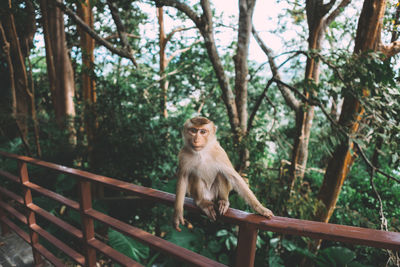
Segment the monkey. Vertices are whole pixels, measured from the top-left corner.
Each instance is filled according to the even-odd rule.
[[[187,192],[193,199],[195,203],[211,220],[215,221],[217,216],[214,206],[214,202],[218,209],[219,215],[224,215],[227,211],[229,207],[229,193],[233,189],[258,213],[270,219],[273,215],[272,211],[264,207],[258,200],[241,176],[237,173],[223,148],[222,148],[217,140],[216,133],[217,128],[212,121],[207,118],[198,116],[187,120],[184,124],[182,132],[184,143],[178,157],[178,178],[176,188],[176,197],[174,205],[174,212],[173,223],[174,227],[177,231],[181,231],[180,224],[185,225],[185,220],[183,216],[183,208],[185,196]]]

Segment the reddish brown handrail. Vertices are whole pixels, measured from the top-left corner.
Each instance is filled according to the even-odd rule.
[[[95,238],[93,221],[97,220],[123,233],[148,245],[153,248],[194,266],[225,266],[219,263],[150,234],[142,230],[117,220],[92,208],[90,184],[94,182],[133,194],[139,197],[173,206],[176,195],[140,186],[103,176],[27,157],[0,151],[0,155],[4,157],[17,160],[19,172],[16,176],[0,169],[0,176],[17,183],[22,184],[22,197],[0,186],[0,197],[11,199],[26,207],[28,212],[25,216],[4,201],[0,201],[0,222],[4,233],[8,226],[31,245],[33,249],[35,264],[39,265],[42,261],[41,255],[58,267],[64,264],[39,243],[39,236],[45,239],[57,247],[78,264],[85,266],[95,266],[97,250],[114,261],[125,266],[141,266],[131,259],[113,249],[106,244]],[[294,235],[358,244],[380,248],[395,250],[400,250],[400,233],[348,226],[301,220],[276,216],[269,220],[257,215],[230,208],[227,213],[221,219],[227,222],[239,225],[239,235],[235,266],[253,266],[255,253],[258,229]],[[70,175],[78,179],[80,187],[80,202],[71,200],[31,182],[28,175],[27,164],[31,164]],[[32,202],[31,191],[37,192],[80,212],[82,223],[82,231],[49,213]],[[84,251],[77,252],[47,232],[37,224],[35,219],[38,215],[53,223],[83,243]],[[29,227],[28,235],[7,217],[11,215]],[[185,209],[194,212],[200,212],[191,199],[185,198]]]

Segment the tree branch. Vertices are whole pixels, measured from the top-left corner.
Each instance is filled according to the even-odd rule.
[[[172,37],[174,34],[178,32],[190,30],[196,28],[194,27],[189,27],[187,28],[179,27],[174,29],[166,36],[165,41],[167,44],[168,42]]]
[[[111,35],[110,35],[106,37],[102,38],[105,40],[107,40],[119,38],[119,35],[117,34],[113,34]],[[129,33],[126,33],[126,36],[129,37],[139,39],[140,37],[141,36]]]
[[[343,9],[350,4],[351,0],[342,0],[342,1],[336,8],[336,9],[331,12],[328,16],[325,21],[325,24],[328,25],[341,13],[342,13]]]
[[[286,84],[281,81],[274,78],[270,79],[277,83],[281,83],[288,87],[288,88],[292,90],[299,95],[302,100],[309,103],[311,105],[319,107],[326,117],[331,123],[340,133],[349,138],[351,138],[351,137],[345,129],[334,120],[326,110],[319,100],[314,98],[310,99],[309,99],[298,90],[295,88]],[[353,140],[352,141],[362,157],[365,162],[370,168],[388,178],[400,183],[400,179],[399,179],[384,172],[372,164],[366,156],[360,145],[359,145],[357,141]]]
[[[99,36],[96,32],[89,27],[85,22],[70,9],[62,3],[55,0],[53,0],[54,4],[59,8],[66,14],[80,27],[101,45],[105,46],[105,47],[113,53],[118,55],[122,57],[130,59],[135,66],[137,66],[136,62],[132,54],[132,51],[127,51],[124,49],[117,48],[107,41]]]
[[[201,4],[203,13],[200,17],[187,5],[177,0],[152,0],[156,3],[157,7],[166,6],[174,7],[188,16],[193,21],[203,37],[208,56],[211,62],[217,77],[220,88],[222,92],[222,98],[227,109],[230,125],[235,136],[237,136],[240,131],[238,113],[235,101],[235,97],[230,86],[229,79],[225,73],[223,65],[218,53],[214,37],[213,29],[212,14],[209,1],[207,0],[201,0]]]
[[[114,5],[112,1],[111,0],[107,0],[107,2],[111,12],[111,14],[116,25],[122,46],[131,56],[131,59],[134,65],[137,67],[137,64],[133,56],[133,52],[131,47],[127,39],[125,28],[119,15],[118,10]]]
[[[385,45],[381,43],[378,48],[378,51],[382,52],[387,58],[389,58],[399,53],[400,53],[400,41],[395,41],[388,45]]]
[[[177,55],[181,53],[183,53],[189,50],[196,44],[200,42],[200,40],[197,40],[197,41],[193,43],[193,44],[188,47],[174,51],[166,60],[166,63],[164,64],[168,65],[169,62]]]
[[[122,46],[132,57],[131,59],[134,65],[137,67],[137,64],[133,56],[133,52],[131,47],[126,36],[126,33],[124,25],[119,15],[118,10],[115,6],[113,2],[111,0],[107,0],[108,7],[110,8],[111,14],[115,23]]]
[[[265,97],[270,86],[274,81],[273,79],[270,79],[267,84],[262,93],[258,98],[250,116],[248,122],[247,131],[251,131],[250,130],[252,127],[253,121],[258,110],[262,102],[262,101]]]
[[[174,7],[175,8],[179,10],[188,16],[196,25],[198,28],[201,24],[201,19],[197,14],[197,13],[192,10],[189,6],[181,2],[174,0],[153,0],[156,4],[157,7],[168,6]]]
[[[252,30],[252,32],[255,39],[260,47],[267,56],[270,67],[271,70],[273,75],[276,79],[281,80],[279,72],[274,60],[274,58],[272,50],[266,46],[264,42],[262,41],[253,25]],[[278,83],[277,85],[279,90],[280,90],[284,98],[286,103],[290,106],[292,110],[297,111],[300,107],[300,103],[294,96],[289,89],[282,85]]]

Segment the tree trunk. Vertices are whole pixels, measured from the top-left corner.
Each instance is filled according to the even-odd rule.
[[[338,145],[329,161],[322,185],[317,198],[323,203],[318,208],[316,216],[316,220],[326,222],[328,222],[335,208],[336,203],[344,181],[346,178],[355,159],[356,153],[351,153],[354,145],[349,138],[345,138],[340,145]],[[380,41],[380,32],[386,5],[386,0],[365,0],[363,6],[359,19],[355,43],[354,53],[358,54],[370,50],[376,50]],[[358,99],[349,94],[345,97],[339,121],[340,125],[347,128],[350,135],[356,133],[358,129],[360,120],[364,111]],[[364,97],[368,97],[367,88],[363,90]]]
[[[9,42],[9,52],[12,66],[8,67],[13,69],[13,78],[10,82],[14,84],[12,94],[12,105],[13,115],[16,121],[17,127],[22,139],[24,139],[27,145],[26,139],[28,131],[28,123],[30,100],[28,92],[28,78],[24,58],[15,24],[14,16],[11,12],[11,1],[9,1],[9,9],[7,13],[1,16],[1,22],[3,26],[5,36],[5,40]]]
[[[292,190],[295,182],[298,179],[302,180],[306,169],[308,157],[308,148],[312,123],[314,115],[314,107],[304,103],[304,106],[297,109],[295,117],[296,117],[296,135],[292,152],[292,162],[289,175],[290,179],[290,190]],[[309,29],[308,46],[308,51],[317,51],[321,49],[324,36],[327,26],[332,21],[342,12],[343,8],[349,4],[351,0],[344,0],[339,4],[337,8],[330,12],[335,1],[324,4],[322,0],[308,0],[306,3],[307,20]],[[312,57],[308,57],[307,60],[305,74],[305,78],[307,87],[304,91],[304,95],[308,98],[313,94],[312,83],[318,84],[320,74],[319,67],[320,63]]]
[[[295,182],[298,179],[303,180],[308,158],[308,147],[314,113],[314,106],[304,103],[302,107],[295,111],[295,119],[296,135],[292,152],[292,162],[289,175],[290,177],[290,190],[292,190]],[[309,27],[308,50],[311,51],[320,50],[323,38],[326,28],[325,26],[324,15],[321,11],[322,1],[311,1],[313,2],[307,1],[307,18]],[[311,94],[314,94],[311,83],[318,84],[320,72],[319,69],[319,61],[317,61],[312,57],[308,57],[306,62],[305,79],[307,88],[304,89],[304,95],[309,99]]]
[[[159,26],[159,44],[160,48],[159,55],[160,59],[159,66],[159,71],[161,79],[160,78],[161,100],[161,113],[162,117],[166,118],[168,117],[167,104],[168,79],[164,78],[166,73],[165,73],[167,65],[167,60],[165,51],[167,42],[166,36],[164,28],[163,9],[162,7],[158,7],[157,10],[157,15]]]
[[[248,96],[248,62],[247,64],[250,38],[252,27],[252,18],[256,1],[248,0],[239,0],[239,21],[237,49],[236,54],[234,57],[235,67],[235,97],[239,120],[240,131],[238,137],[240,153],[239,162],[237,169],[242,174],[249,165],[249,152],[247,148],[243,143],[244,139],[248,134],[247,124],[248,120],[247,100]]]
[[[94,107],[95,102],[96,104],[96,85],[93,77],[92,79],[94,66],[94,54],[95,42],[92,37],[80,28],[77,29],[80,36],[80,45],[82,53],[82,75],[81,73],[82,80],[82,93],[84,105],[84,117],[85,129],[87,137],[89,158],[92,158],[93,146],[96,129],[96,117]],[[78,4],[78,14],[81,18],[89,27],[93,29],[93,16],[91,4],[89,0]]]
[[[75,143],[76,137],[73,122],[70,118],[75,116],[75,108],[74,103],[75,87],[74,76],[70,58],[69,58],[65,32],[63,12],[55,6],[53,0],[40,0],[41,8],[43,19],[44,38],[45,40],[47,65],[50,87],[55,113],[56,120],[59,126],[68,130],[70,134],[70,142]]]
[[[247,59],[249,44],[249,40],[252,27],[251,22],[255,4],[255,0],[239,0],[239,25],[237,51],[234,58],[235,64],[235,95],[232,90],[229,79],[224,70],[224,67],[218,53],[216,43],[214,37],[214,33],[212,17],[212,11],[208,0],[201,0],[202,13],[199,17],[196,12],[188,5],[181,1],[171,0],[154,0],[158,8],[164,5],[176,8],[184,13],[193,21],[203,37],[208,56],[212,64],[220,87],[222,92],[222,98],[226,107],[230,124],[235,141],[239,146],[239,153],[241,160],[238,166],[245,166],[248,158],[248,151],[242,146],[242,142],[247,135],[247,122],[248,118],[247,103],[247,78],[248,72]]]

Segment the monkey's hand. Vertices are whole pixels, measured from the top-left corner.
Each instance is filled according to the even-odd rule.
[[[185,225],[185,220],[183,216],[183,212],[175,211],[173,221],[173,225],[176,230],[180,232],[181,232],[181,228],[179,226],[180,224]]]
[[[229,207],[230,204],[229,201],[225,200],[219,200],[218,203],[219,209],[219,213],[220,215],[224,215],[227,211]]]
[[[256,209],[256,212],[265,217],[269,219],[271,219],[274,215],[271,210],[268,209],[262,206],[261,206]]]
[[[215,221],[216,219],[216,212],[214,208],[214,206],[212,202],[210,202],[211,204],[204,206],[202,209],[207,216],[208,217],[212,220]]]

